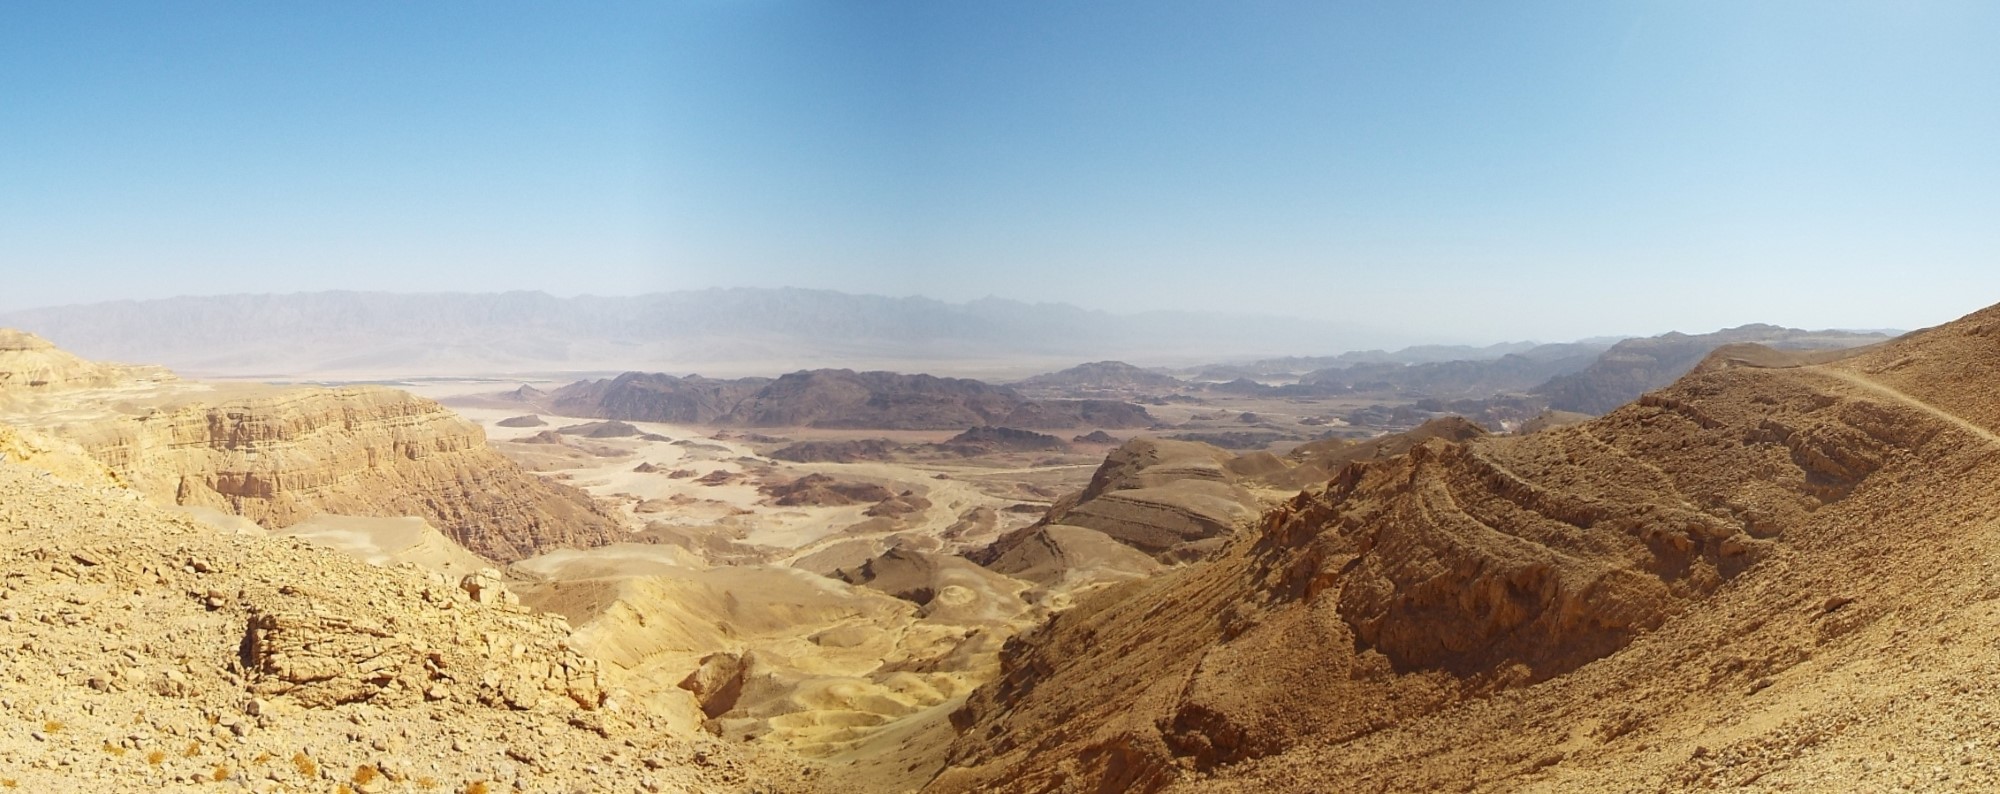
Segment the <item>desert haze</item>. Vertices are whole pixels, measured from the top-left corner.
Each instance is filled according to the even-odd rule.
[[[2000,791],[2000,46],[2000,3],[1324,2],[823,2],[463,3],[0,1],[0,794],[1285,794]]]
[[[18,689],[4,708],[30,728],[0,752],[16,786],[442,789],[860,792],[1822,788],[1910,783],[2000,786],[1979,739],[1994,719],[1990,517],[1980,472],[1997,441],[1982,395],[1998,308],[1906,336],[1748,325],[1711,333],[1237,360],[1154,368],[1100,359],[1007,382],[828,367],[726,379],[645,371],[518,383],[475,372],[384,385],[187,380],[160,366],[94,362],[26,330],[0,334],[7,622]],[[194,328],[175,341],[97,337],[97,344],[205,346]],[[275,315],[303,299],[266,298]]]

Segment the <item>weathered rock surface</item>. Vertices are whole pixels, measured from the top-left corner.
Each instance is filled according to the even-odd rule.
[[[0,701],[0,719],[15,728],[0,733],[0,786],[26,791],[301,790],[567,791],[578,784],[613,790],[736,790],[750,784],[749,761],[732,748],[675,729],[633,703],[613,674],[571,648],[563,620],[479,600],[446,579],[411,567],[380,568],[292,539],[227,534],[150,505],[135,492],[103,484],[75,485],[24,462],[0,462],[0,673],[9,682]],[[788,768],[766,765],[756,778],[791,780]]]
[[[991,570],[1038,584],[1051,591],[1072,592],[1100,584],[1144,578],[1165,568],[1150,556],[1097,530],[1060,524],[1039,525],[992,551],[992,559],[985,565]]]
[[[836,571],[835,576],[847,582],[880,591],[917,605],[922,616],[933,620],[956,623],[1002,623],[1017,617],[1026,611],[1026,605],[1019,597],[1020,583],[959,557],[899,548],[894,548],[853,569]]]
[[[1456,442],[1464,442],[1487,434],[1486,429],[1462,417],[1451,416],[1429,421],[1411,430],[1358,442],[1334,438],[1304,444],[1293,449],[1286,457],[1294,466],[1282,469],[1265,468],[1249,475],[1277,487],[1296,489],[1323,485],[1349,463],[1398,456],[1427,441],[1438,439]]]
[[[2000,716],[2000,656],[1978,650],[1997,643],[1992,572],[2000,497],[1984,484],[2000,477],[2000,406],[1990,398],[2000,367],[2000,308],[1847,357],[1796,357],[1766,349],[1720,350],[1686,379],[1597,420],[1522,436],[1425,441],[1399,456],[1350,462],[1327,487],[1299,494],[1210,561],[1100,592],[1007,648],[1001,678],[977,691],[953,720],[959,734],[932,791],[1129,791],[1676,790],[1762,786],[1770,789],[1989,788],[2000,781],[1962,742]]]
[[[1194,442],[1141,438],[1128,442],[1109,453],[1084,492],[1065,498],[1051,508],[1043,523],[1087,527],[1150,554],[1164,553],[1189,544],[1225,537],[1256,517],[1262,506],[1255,494],[1238,484],[1239,477],[1228,468],[1235,456],[1212,446]]]
[[[835,506],[880,502],[894,498],[896,494],[880,484],[864,482],[843,481],[828,475],[815,473],[789,481],[764,484],[759,490],[771,498],[774,504],[782,506]]]
[[[905,446],[886,439],[861,439],[838,441],[805,441],[793,443],[769,453],[769,457],[778,460],[809,463],[816,462],[850,463],[864,461],[879,461],[892,459]]]
[[[157,503],[212,508],[240,515],[271,528],[283,528],[323,513],[360,516],[416,516],[426,519],[466,548],[492,559],[510,562],[555,547],[596,545],[611,541],[619,531],[616,519],[581,491],[536,477],[487,448],[482,429],[431,400],[380,387],[300,388],[207,385],[126,379],[111,387],[76,388],[61,392],[8,390],[15,398],[3,418],[73,442]]]
[[[1005,452],[1058,452],[1067,450],[1068,445],[1059,438],[1045,434],[1005,427],[980,426],[971,428],[936,446],[940,450],[967,457]]]

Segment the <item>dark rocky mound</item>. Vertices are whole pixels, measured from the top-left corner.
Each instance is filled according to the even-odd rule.
[[[580,436],[588,438],[627,438],[645,435],[640,429],[628,423],[620,421],[607,421],[566,426],[558,429],[554,432],[564,435]]]
[[[791,481],[763,485],[758,489],[773,499],[774,504],[782,506],[840,506],[881,502],[895,498],[896,493],[878,484],[842,481],[827,475],[815,473]]]
[[[548,423],[537,415],[530,414],[503,419],[496,422],[496,426],[513,428],[543,427]]]
[[[1064,524],[1095,529],[1122,543],[1151,554],[1170,553],[1182,547],[1228,537],[1262,509],[1255,496],[1239,484],[1240,477],[1227,466],[1236,457],[1214,446],[1184,441],[1142,438],[1129,441],[1109,453],[1085,490],[1059,499],[1038,525]],[[1005,539],[988,556],[998,556],[1013,542]]]
[[[1090,433],[1076,436],[1072,438],[1072,443],[1087,444],[1117,444],[1120,440],[1102,430],[1095,430]]]
[[[906,491],[893,497],[881,501],[864,511],[865,515],[873,517],[892,517],[920,513],[932,507],[931,501],[910,491]]]
[[[1102,361],[1083,364],[1056,372],[1038,375],[1014,384],[1019,388],[1046,390],[1151,391],[1171,391],[1186,387],[1186,383],[1169,375],[1144,369],[1119,361]]]
[[[555,410],[572,415],[624,420],[717,424],[736,426],[953,430],[985,425],[1048,429],[1146,427],[1153,419],[1138,405],[1112,400],[1029,400],[1010,388],[973,380],[886,372],[856,372],[849,370],[815,370],[791,373],[774,381],[757,378],[730,381],[629,372],[614,379],[578,382],[557,390],[552,397]]]
[[[555,390],[551,396],[551,404],[556,411],[569,415],[684,424],[721,424],[742,401],[772,381],[764,378],[722,380],[691,376],[683,378],[657,373],[626,372],[615,378],[576,382]]]
[[[870,588],[918,605],[924,617],[951,622],[985,622],[1020,612],[1025,606],[1014,592],[1017,586],[1012,580],[960,557],[897,547],[867,561],[856,568],[835,570],[834,577],[853,584]]]
[[[1068,445],[1057,437],[1031,431],[1002,427],[981,426],[967,430],[936,446],[941,451],[967,456],[1008,452],[1065,451]]]
[[[891,460],[903,446],[887,439],[862,439],[842,441],[807,441],[797,442],[769,453],[768,457],[778,460],[805,463],[827,462],[844,463]]]

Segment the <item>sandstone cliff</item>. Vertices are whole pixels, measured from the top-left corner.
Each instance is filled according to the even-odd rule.
[[[424,517],[473,552],[501,561],[520,559],[557,547],[600,545],[618,536],[618,522],[581,491],[534,476],[485,446],[483,431],[434,402],[382,387],[290,390],[215,403],[193,402],[58,428],[151,497],[170,503],[221,508],[273,527],[286,527],[320,513]]]
[[[292,388],[176,382],[151,372],[87,363],[49,347],[17,344],[12,354],[0,350],[0,392],[11,398],[0,418],[71,441],[157,503],[221,509],[279,529],[321,514],[423,517],[467,548],[494,560],[511,561],[556,547],[599,545],[617,537],[618,521],[581,491],[532,475],[487,447],[482,429],[432,401],[381,387]]]

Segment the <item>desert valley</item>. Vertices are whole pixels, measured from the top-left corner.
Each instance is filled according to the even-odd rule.
[[[1980,789],[2000,784],[1992,740],[2000,709],[2000,559],[1989,479],[2000,437],[1988,395],[2000,370],[2000,309],[1911,334],[1809,332],[1755,325],[1706,334],[1141,367],[1106,359],[999,382],[934,374],[828,368],[722,378],[632,370],[576,379],[460,370],[367,383],[320,376],[184,378],[160,366],[87,360],[28,330],[0,336],[1,626],[5,649],[0,785],[26,790],[966,792]]]
[[[2000,2],[967,2],[796,0],[533,2],[0,2],[0,794],[1283,794],[2000,792],[2000,112]]]

